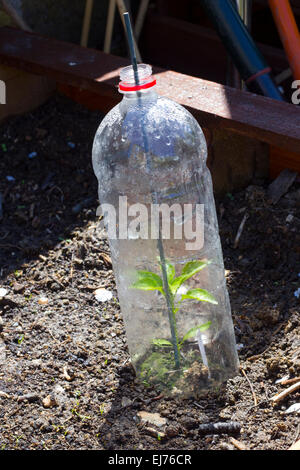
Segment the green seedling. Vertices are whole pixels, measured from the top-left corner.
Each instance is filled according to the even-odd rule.
[[[68,432],[69,432],[68,429],[67,429],[62,425],[52,425],[53,428],[55,432],[60,433],[58,432],[62,432],[64,436],[67,436]]]
[[[73,415],[78,417],[79,418],[83,421],[87,420],[92,419],[90,416],[84,415],[80,413],[79,412],[80,402],[81,392],[78,390],[77,389],[74,393],[76,398],[76,403],[72,409],[71,410],[71,411]]]
[[[24,436],[22,435],[18,435],[20,436],[16,436],[15,439],[15,444],[17,448],[19,444],[20,439],[21,440],[22,439],[24,439]]]
[[[137,271],[138,280],[131,285],[132,288],[148,291],[157,290],[166,298],[167,304],[171,304],[171,314],[169,317],[172,341],[165,339],[153,339],[152,343],[157,346],[162,347],[172,347],[174,352],[176,369],[180,367],[179,357],[182,346],[189,338],[196,336],[198,331],[204,332],[210,327],[211,323],[210,321],[192,328],[180,339],[178,338],[176,320],[176,315],[180,308],[181,303],[185,300],[195,300],[201,302],[208,302],[212,304],[218,304],[217,300],[209,292],[204,289],[197,288],[191,289],[183,289],[184,283],[210,264],[210,260],[196,260],[188,262],[185,264],[179,276],[175,277],[175,267],[169,262],[166,259],[164,267],[168,283],[164,283],[162,277],[153,272],[147,271]],[[163,268],[161,263],[161,270]]]
[[[21,345],[24,339],[24,334],[20,335],[20,337],[18,339],[18,345]]]

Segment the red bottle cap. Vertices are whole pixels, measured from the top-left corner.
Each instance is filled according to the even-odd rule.
[[[132,85],[131,83],[121,82],[120,82],[119,86],[119,90],[121,91],[130,92],[137,91],[150,88],[156,85],[156,80],[154,77],[150,77],[151,79],[151,81],[147,81],[146,83],[138,85]]]

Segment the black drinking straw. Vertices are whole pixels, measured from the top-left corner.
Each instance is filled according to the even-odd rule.
[[[130,17],[128,11],[123,14],[124,17],[126,29],[128,43],[131,61],[134,73],[135,83],[137,87],[139,84],[138,70],[137,66],[137,62],[134,44],[133,38],[133,34],[131,24]]]
[[[162,272],[163,284],[168,310],[168,314],[170,326],[176,368],[180,368],[180,362],[176,326],[173,311],[173,301],[171,292],[170,292],[167,275],[166,263],[163,246],[161,232],[160,222],[159,220],[158,235],[158,240],[157,244],[159,253]],[[123,14],[125,22],[128,43],[132,65],[134,73],[135,84],[137,87],[140,83],[139,80],[136,56],[135,52],[132,29],[129,14],[128,12]],[[142,119],[142,131],[148,170],[150,170],[149,147],[144,125]],[[157,204],[158,200],[156,192],[152,191],[152,199],[155,204]],[[140,94],[138,93],[139,104],[142,106],[140,99]]]

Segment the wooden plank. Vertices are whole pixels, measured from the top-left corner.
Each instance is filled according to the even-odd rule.
[[[296,179],[298,173],[289,169],[284,169],[273,182],[269,185],[268,190],[268,197],[272,204],[276,204],[283,195],[285,194]]]
[[[8,27],[0,28],[0,62],[3,64],[17,67],[32,73],[43,75],[45,74],[59,82],[66,83],[81,88],[85,88],[103,94],[116,94],[115,86],[118,81],[119,72],[121,68],[128,65],[128,59],[110,55],[93,49],[89,49],[70,43],[56,40],[33,33],[28,33],[18,29]]]
[[[234,89],[212,82],[171,71],[164,71],[158,70],[156,74],[159,93],[176,101],[185,106],[191,111],[204,127],[221,128],[242,134],[296,152],[300,154],[300,108],[294,105],[275,101],[271,99]],[[116,87],[120,68],[128,64],[128,59],[112,56],[99,51],[84,48],[68,43],[51,39],[16,29],[5,27],[0,30],[0,62],[7,65],[18,67],[31,72],[52,77],[56,81],[91,91],[111,101],[112,106],[120,100]]]
[[[297,152],[300,159],[300,108],[295,105],[276,101],[269,98],[242,91],[211,82],[177,73],[172,71],[167,71],[157,75],[159,93],[172,99],[187,107],[205,127],[219,127],[243,134],[271,144]]]
[[[273,146],[270,146],[269,156],[270,164],[270,176],[272,179],[277,177],[283,170],[287,168],[291,170],[296,171],[300,176],[300,157],[299,152],[293,152],[286,149]]]

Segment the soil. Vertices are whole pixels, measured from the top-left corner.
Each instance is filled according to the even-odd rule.
[[[9,291],[0,301],[0,448],[7,449],[233,449],[243,445],[248,449],[288,449],[299,437],[299,415],[285,412],[291,405],[300,402],[300,390],[294,391],[274,406],[270,398],[289,386],[276,382],[283,377],[294,378],[300,376],[300,338],[299,299],[296,294],[300,286],[300,186],[298,179],[276,205],[269,204],[267,193],[268,181],[260,181],[241,192],[227,195],[217,206],[226,272],[241,366],[240,374],[226,383],[219,394],[211,393],[198,400],[177,400],[165,397],[152,388],[139,383],[130,364],[122,318],[119,308],[107,241],[96,242],[97,220],[97,185],[91,165],[91,145],[101,116],[59,96],[55,96],[32,113],[12,118],[1,124],[0,161],[0,192],[2,196],[0,232],[0,287]],[[140,412],[158,413],[163,427],[143,422]],[[105,288],[112,292],[113,299],[100,303],[93,292],[97,288]],[[199,425],[218,422],[229,423],[228,428],[207,426],[211,434],[200,433]],[[244,214],[248,215],[238,246],[234,249],[234,241]],[[222,428],[222,434],[211,431]],[[241,425],[230,425],[231,420]]]

